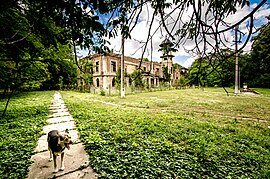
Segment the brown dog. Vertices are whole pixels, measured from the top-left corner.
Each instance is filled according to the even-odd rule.
[[[60,170],[63,171],[64,169],[64,160],[63,162],[64,156],[64,152],[65,148],[70,149],[70,146],[68,145],[72,144],[71,138],[69,134],[68,135],[68,130],[66,130],[66,133],[59,133],[57,130],[53,130],[48,133],[48,139],[47,137],[48,145],[48,149],[50,152],[50,161],[54,160],[54,173],[58,172],[56,159],[59,154],[61,154],[61,161]]]

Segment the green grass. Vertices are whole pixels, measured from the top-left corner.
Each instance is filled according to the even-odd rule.
[[[205,88],[204,91],[197,89],[175,90],[128,95],[123,99],[83,93],[69,92],[62,92],[63,97],[78,125],[78,129],[87,151],[90,155],[91,165],[101,178],[177,178],[266,178],[270,176],[270,128],[270,97],[265,95],[255,96],[247,95],[227,96],[221,88]]]
[[[265,95],[270,95],[270,89],[266,88],[252,88],[252,90],[253,90],[260,93],[260,94]]]
[[[27,168],[31,163],[30,159],[37,144],[38,139],[41,135],[42,129],[46,122],[48,114],[48,108],[51,102],[53,96],[53,92],[32,92],[28,93],[23,93],[19,95],[14,96],[11,100],[6,115],[0,119],[0,165],[0,178],[25,178],[27,174]],[[0,99],[0,109],[3,110],[5,105],[6,100]]]

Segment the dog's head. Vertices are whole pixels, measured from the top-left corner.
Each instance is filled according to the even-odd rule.
[[[66,131],[65,133],[61,133],[59,136],[59,143],[63,145],[66,145],[64,146],[68,149],[70,149],[70,144],[72,144],[71,136],[69,134],[67,130]]]

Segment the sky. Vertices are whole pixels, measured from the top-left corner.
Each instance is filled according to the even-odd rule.
[[[138,22],[131,34],[131,39],[125,40],[125,56],[128,56],[136,58],[140,58],[142,54],[142,48],[139,48],[143,45],[139,41],[146,42],[149,26],[149,22],[151,18],[150,14],[154,11],[150,6],[145,6],[142,11]],[[149,42],[146,53],[144,54],[144,58],[147,58],[153,61],[161,61],[160,57],[162,54],[158,51],[160,43],[164,40],[166,36],[164,30],[161,31],[159,30],[154,34],[155,29],[157,29],[159,25],[160,19],[156,16],[152,28],[151,34],[153,34],[152,45],[152,54],[150,51],[151,47]],[[179,47],[177,52],[173,53],[174,57],[172,62],[177,63],[187,68],[191,66],[192,62],[198,57],[196,54],[189,54],[184,50],[194,47],[194,42],[190,41],[185,44]],[[261,0],[250,0],[250,6],[245,6],[243,9],[239,8],[237,12],[224,20],[229,23],[233,24],[253,10]],[[266,23],[267,23],[267,19],[264,17],[270,15],[270,0],[268,0],[254,15],[255,19],[254,23],[256,28],[257,28]],[[114,53],[120,53],[121,49],[121,37],[120,35],[113,39],[106,39],[110,41],[109,49],[113,49]],[[226,33],[226,37],[228,40],[228,45],[233,44],[234,36],[233,32]],[[239,28],[242,32],[247,33],[248,31],[247,26],[246,28],[248,22],[244,22]],[[184,21],[189,19],[189,14],[191,13],[191,9],[187,9],[185,14],[181,20]],[[88,51],[82,49],[79,53],[82,58],[88,55]],[[245,52],[249,52],[251,48],[252,42],[248,42],[248,43],[244,49]],[[176,12],[171,14],[172,17],[176,19],[178,12]],[[168,29],[173,28],[169,24]],[[241,44],[238,45],[241,47]]]

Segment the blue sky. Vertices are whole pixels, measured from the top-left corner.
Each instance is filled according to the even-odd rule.
[[[135,27],[131,35],[132,39],[125,40],[125,55],[130,56],[136,58],[141,58],[142,49],[138,48],[142,45],[135,40],[145,41],[147,39],[147,35],[149,23],[148,20],[152,18],[148,16],[148,12],[152,13],[153,9],[149,8],[144,8],[141,14],[139,23]],[[152,40],[153,48],[152,57],[149,53],[145,53],[144,57],[146,57],[155,61],[160,61],[161,52],[158,53],[159,45],[165,37],[163,33],[159,32],[154,35]],[[180,47],[175,55],[174,60],[173,58],[174,63],[178,63],[185,67],[189,67],[197,56],[192,56],[186,52],[185,52],[184,48]],[[269,4],[270,6],[270,0],[268,0],[266,4],[255,13],[255,26],[258,27],[267,22],[265,16],[270,15]],[[232,24],[246,15],[259,3],[262,1],[258,0],[250,0],[251,4],[250,7],[245,7],[227,19]],[[121,43],[121,39],[119,35],[116,39],[110,39],[111,44],[109,47],[110,49],[114,49],[114,52],[120,51]],[[159,20],[156,18],[153,24],[153,30],[159,26]],[[249,42],[247,46],[243,49],[247,52],[251,49],[251,42]],[[88,56],[88,51],[80,51],[81,56]],[[232,41],[233,39],[233,33],[228,33],[228,39]],[[186,49],[193,46],[192,42],[185,44]],[[244,23],[240,28],[245,32],[247,30]],[[102,17],[105,19],[107,17]],[[150,46],[147,47],[150,49]]]

